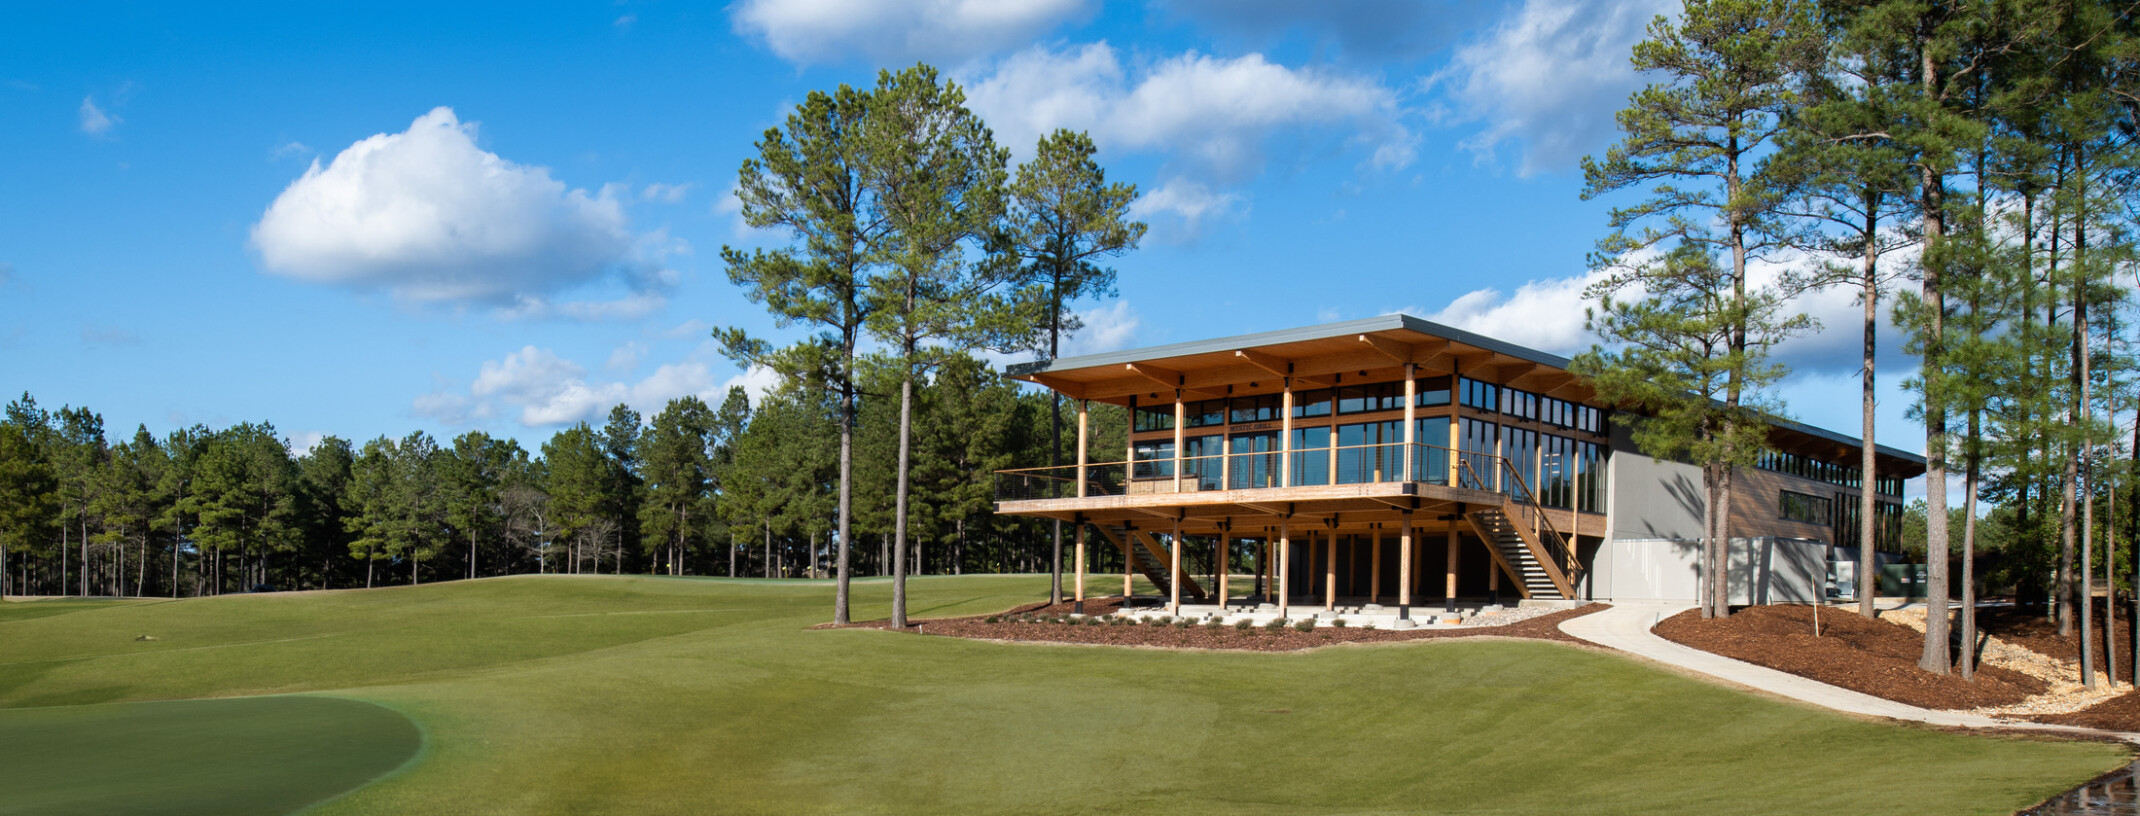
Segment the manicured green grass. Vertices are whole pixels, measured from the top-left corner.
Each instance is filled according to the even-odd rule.
[[[0,778],[5,780],[0,813],[79,814],[86,816],[212,814],[239,816],[287,814],[358,787],[395,769],[416,755],[422,741],[416,726],[402,715],[376,705],[347,699],[292,696],[172,701],[0,710]]]
[[[248,596],[100,608],[33,619],[0,618],[0,708],[316,691],[380,704],[409,716],[429,738],[423,757],[401,772],[320,807],[318,813],[1355,813],[2008,813],[2119,764],[2128,754],[2117,746],[1985,738],[1865,722],[1734,692],[1610,656],[1546,643],[1477,641],[1339,648],[1292,654],[1159,651],[999,644],[860,630],[809,630],[830,615],[828,583],[552,576],[381,590]],[[924,577],[911,584],[915,616],[998,611],[1044,592],[1043,577]],[[887,583],[858,582],[858,616],[886,614]],[[22,739],[0,718],[0,745]],[[12,796],[0,770],[0,804]]]

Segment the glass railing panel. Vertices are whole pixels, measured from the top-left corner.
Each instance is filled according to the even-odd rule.
[[[1232,489],[1256,489],[1277,487],[1282,466],[1282,454],[1278,452],[1254,452],[1229,455],[1227,463],[1227,488]]]

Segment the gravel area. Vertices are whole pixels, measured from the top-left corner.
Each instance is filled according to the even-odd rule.
[[[1574,610],[1518,609],[1478,616],[1461,626],[1429,627],[1401,630],[1324,625],[1301,628],[1291,624],[1309,619],[1298,615],[1282,628],[1263,625],[1244,627],[1195,621],[1176,622],[1157,611],[1135,616],[1144,620],[1134,621],[1111,616],[1120,606],[1120,597],[1088,599],[1085,617],[1072,617],[1070,603],[1053,606],[1030,604],[999,615],[915,621],[904,631],[918,634],[1004,641],[1259,651],[1296,651],[1346,643],[1370,643],[1489,636],[1580,643],[1558,629],[1560,621],[1601,610],[1606,607],[1596,603]],[[849,624],[857,628],[889,628],[886,621]]]

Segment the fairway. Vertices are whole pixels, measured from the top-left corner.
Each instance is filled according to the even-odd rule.
[[[831,587],[823,582],[551,576],[362,591],[234,596],[167,603],[84,605],[50,616],[0,612],[0,743],[13,751],[70,716],[86,739],[115,739],[93,721],[129,707],[86,704],[302,692],[376,703],[411,719],[426,738],[419,758],[381,780],[307,812],[326,814],[479,813],[1574,813],[2009,813],[2120,764],[2119,746],[1977,737],[1865,722],[1725,690],[1606,654],[1538,642],[1477,641],[1338,648],[1279,654],[1013,645],[856,630],[810,630],[829,616]],[[163,763],[220,761],[236,772],[255,767],[246,732],[202,728],[192,752],[148,752],[50,765],[34,782],[0,774],[0,803],[17,803],[22,792],[97,789],[125,762],[157,774],[196,775]],[[916,616],[995,612],[1045,592],[1044,577],[922,577],[911,584]],[[885,615],[889,584],[857,583],[858,618]],[[289,697],[174,705],[284,704]]]

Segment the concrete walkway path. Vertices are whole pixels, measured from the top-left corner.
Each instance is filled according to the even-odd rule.
[[[2085,728],[2007,721],[1961,712],[1926,709],[1895,702],[1674,643],[1650,631],[1661,620],[1689,609],[1692,605],[1656,603],[1616,603],[1606,610],[1564,621],[1560,630],[1581,640],[1749,688],[1848,713],[1947,726],[2057,731],[2119,738],[2140,743],[2140,735]]]

